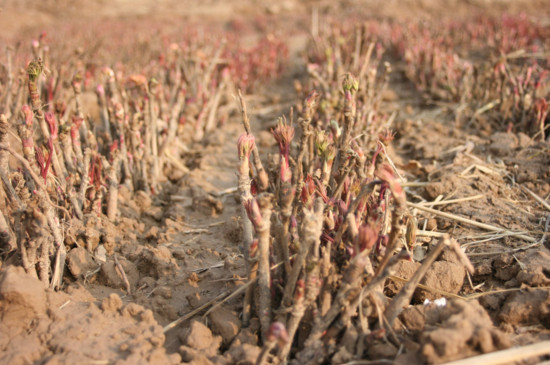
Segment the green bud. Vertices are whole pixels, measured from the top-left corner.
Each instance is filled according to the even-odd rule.
[[[37,58],[35,61],[31,61],[28,66],[27,71],[30,80],[32,81],[36,81],[38,77],[39,77],[43,70],[43,64],[41,58]]]
[[[349,73],[344,74],[344,79],[342,85],[344,92],[349,91],[352,93],[358,91],[359,85],[359,81],[355,78]]]

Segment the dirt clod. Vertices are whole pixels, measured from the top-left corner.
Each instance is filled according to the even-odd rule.
[[[191,347],[185,346],[181,346],[179,350],[180,355],[183,362],[187,364],[200,365],[213,365],[213,362],[209,360],[209,358],[202,352]]]
[[[508,154],[518,146],[518,140],[517,136],[511,133],[501,132],[497,132],[490,137],[492,142],[489,146],[489,151],[497,156],[503,156]]]
[[[165,364],[176,364],[180,362],[179,356],[167,355],[163,347],[164,337],[162,329],[153,318],[152,313],[141,306],[133,303],[123,306],[121,299],[114,294],[102,301],[102,311],[94,303],[78,300],[93,297],[82,287],[72,291],[71,301],[66,294],[52,292],[45,288],[40,281],[28,275],[20,268],[8,267],[0,272],[0,363],[13,364],[25,364],[48,358],[49,363],[58,364],[95,363],[107,358],[115,363],[126,364],[152,363]],[[31,335],[18,324],[23,320],[27,323],[33,323]]]
[[[24,272],[23,268],[11,266],[2,270],[0,278],[0,297],[2,306],[0,308],[2,312],[3,320],[9,320],[8,312],[18,311],[20,315],[31,318],[44,313],[47,306],[46,301],[45,288],[41,282]]]
[[[395,276],[399,277],[403,279],[410,279],[414,273],[421,264],[417,262],[405,261],[401,261],[397,263],[395,271]],[[389,295],[393,295],[397,294],[404,284],[400,281],[388,280],[385,289]]]
[[[477,301],[466,302],[459,300],[451,300],[441,312],[438,321],[429,324],[436,327],[423,333],[420,340],[422,347],[422,353],[426,361],[430,363],[440,363],[457,359],[507,348],[512,344],[505,334],[495,328],[488,314]]]
[[[444,180],[440,181],[430,182],[425,188],[428,197],[432,200],[436,199],[438,196],[443,195],[453,190],[455,185],[453,181],[449,178],[445,178]]]
[[[214,197],[206,192],[205,190],[198,186],[192,186],[191,190],[193,199],[193,205],[194,209],[200,212],[214,216],[222,212],[224,206],[223,205],[222,201]]]
[[[69,270],[73,276],[79,279],[83,279],[87,273],[92,272],[97,269],[99,265],[95,262],[91,254],[85,249],[81,247],[76,247],[70,251],[67,256],[67,262]]]
[[[261,351],[260,347],[245,343],[237,346],[231,347],[228,353],[232,363],[243,365],[251,365],[255,364],[258,357]]]
[[[407,330],[412,331],[420,331],[424,329],[426,320],[426,306],[422,304],[411,306],[404,309],[399,318]]]
[[[172,298],[172,289],[166,286],[159,286],[154,289],[154,294],[155,296],[159,296],[165,299],[169,299]]]
[[[445,261],[436,261],[428,270],[421,283],[431,288],[449,293],[456,294],[460,291],[464,282],[465,270],[462,264]],[[417,290],[414,295],[414,299],[419,302],[422,302],[426,299],[433,300],[441,297],[443,295],[427,290]]]
[[[221,336],[225,346],[228,346],[235,337],[239,332],[241,327],[241,322],[237,316],[232,312],[222,307],[220,307],[209,314],[210,326],[213,332],[214,333]]]
[[[123,279],[123,275],[119,270],[114,261],[110,261],[109,261],[102,265],[100,271],[99,280],[105,285],[113,288],[124,289],[126,288],[126,284]],[[118,258],[120,264],[123,268],[131,288],[131,290],[135,288],[139,279],[139,273],[136,267],[133,263],[129,261],[124,258]]]
[[[222,340],[221,336],[214,336],[209,328],[200,322],[198,321],[192,321],[186,331],[181,335],[184,345],[188,347],[201,352],[208,357],[215,356],[221,344]]]
[[[509,296],[503,305],[501,310],[498,315],[499,320],[512,325],[526,325],[541,324],[550,329],[550,290],[546,289],[527,289],[529,290],[514,293]]]
[[[172,275],[177,269],[177,264],[168,248],[164,247],[145,247],[140,253],[136,263],[140,273],[150,276],[156,279]]]
[[[117,311],[121,308],[123,304],[121,299],[117,294],[113,293],[103,300],[101,306],[104,312],[113,312]]]
[[[367,352],[369,357],[375,360],[379,359],[383,359],[394,358],[399,350],[394,345],[386,341],[377,340],[368,343],[368,348]]]
[[[492,264],[492,260],[490,259],[485,259],[475,266],[475,275],[478,276],[483,276],[492,274],[493,270]]]
[[[516,277],[520,283],[533,287],[550,286],[550,251],[546,248],[542,248],[529,251],[525,256],[520,258],[522,265],[518,263],[520,270]]]

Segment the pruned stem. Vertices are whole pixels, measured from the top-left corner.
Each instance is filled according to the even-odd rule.
[[[80,205],[80,209],[82,210],[85,200],[86,191],[88,187],[90,179],[89,178],[89,167],[90,167],[92,151],[87,147],[84,154],[84,161],[81,172],[81,183],[79,192],[78,197],[78,201]]]
[[[157,116],[155,112],[154,103],[154,94],[151,90],[152,85],[153,81],[151,81],[147,92],[148,96],[148,125],[145,129],[149,131],[149,140],[145,141],[150,144],[150,148],[152,163],[151,182],[151,186],[155,191],[159,188],[157,186],[160,173],[160,168],[158,150],[158,120]]]
[[[108,219],[114,222],[116,218],[118,211],[118,193],[119,183],[117,175],[117,172],[120,159],[120,153],[116,152],[114,154],[113,160],[110,165],[107,160],[103,157],[103,166],[107,169],[108,173],[108,191],[107,212]]]
[[[246,289],[243,301],[243,307],[242,324],[244,328],[248,327],[252,313],[252,299],[254,296],[255,286],[256,285],[252,284]],[[253,258],[249,258],[247,261],[248,271],[248,283],[257,282],[258,264],[257,257]]]
[[[280,359],[285,362],[290,352],[294,337],[307,308],[313,304],[319,295],[321,285],[320,270],[319,253],[320,237],[322,232],[324,204],[319,197],[316,202],[314,210],[309,210],[305,209],[302,229],[301,234],[301,242],[309,254],[310,259],[303,263],[308,266],[305,269],[305,298],[298,298],[292,306],[290,317],[286,326],[288,334],[289,340],[282,348],[279,355]],[[295,266],[298,266],[298,258],[295,262]],[[296,282],[292,287],[296,288]],[[291,284],[290,280],[287,285]]]
[[[270,266],[269,262],[270,252],[270,233],[272,206],[272,194],[261,194],[258,198],[262,219],[262,224],[256,228],[258,239],[258,255],[259,259],[258,270],[258,309],[261,327],[262,336],[265,336],[269,328],[271,321],[271,301],[270,278]]]
[[[257,271],[257,262],[253,262],[252,259],[250,250],[253,240],[253,231],[252,223],[248,217],[247,213],[244,207],[245,202],[249,201],[252,197],[250,190],[250,186],[251,184],[249,175],[250,171],[249,164],[249,159],[246,153],[240,153],[240,163],[238,173],[238,189],[240,200],[240,212],[243,226],[242,241],[242,251],[244,253],[248,276],[248,281],[253,280],[253,275],[255,278]],[[242,320],[244,328],[248,326],[251,315],[252,298],[253,296],[254,286],[250,286],[247,290],[244,297],[243,308],[243,316]]]
[[[317,247],[320,240],[320,236],[322,232],[322,225],[323,223],[322,214],[324,207],[322,201],[319,197],[316,202],[315,212],[304,209],[304,222],[302,226],[300,249],[292,267],[285,286],[283,297],[281,304],[281,312],[283,313],[292,305],[291,300],[295,290],[297,281],[303,268],[307,263],[306,257],[311,253],[312,246]],[[313,252],[314,257],[319,257],[319,252]]]
[[[264,191],[267,189],[269,181],[268,176],[261,162],[258,150],[255,145],[252,150],[253,155],[254,159],[254,165],[256,169],[258,176],[257,183],[260,191]],[[250,122],[247,111],[245,102],[240,90],[238,90],[238,94],[239,104],[242,116],[243,125],[246,133],[251,134]]]
[[[168,130],[166,139],[164,140],[159,149],[159,156],[163,156],[166,149],[170,147],[176,136],[177,131],[178,127],[178,119],[185,102],[185,96],[184,92],[180,90],[177,94],[177,100],[175,104],[171,109],[170,119],[168,125]]]

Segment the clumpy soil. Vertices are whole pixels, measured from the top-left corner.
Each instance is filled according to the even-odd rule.
[[[83,287],[72,287],[64,292],[55,293],[45,289],[41,283],[29,276],[20,268],[12,266],[3,270],[0,279],[0,290],[2,297],[0,312],[2,320],[1,331],[1,346],[3,350],[0,359],[0,363],[9,364],[49,363],[53,364],[86,363],[98,363],[105,362],[123,364],[154,363],[178,364],[179,355],[168,355],[163,346],[165,338],[162,328],[155,319],[152,311],[134,303],[124,303],[118,294],[112,293],[99,302]]]
[[[93,214],[69,224],[67,242],[69,246],[63,291],[53,292],[36,279],[27,275],[14,258],[0,263],[0,364],[254,364],[262,349],[258,337],[259,323],[254,318],[248,328],[241,328],[242,294],[229,296],[246,283],[246,266],[240,249],[242,226],[235,187],[237,162],[236,141],[243,129],[236,114],[188,153],[187,171],[167,171],[168,180],[157,195],[143,193],[133,196],[121,186],[117,224]],[[548,245],[528,243],[510,235],[491,240],[488,233],[453,220],[418,210],[419,224],[426,231],[449,232],[463,244],[476,271],[470,276],[451,252],[444,252],[429,270],[408,307],[400,314],[395,330],[405,334],[401,348],[376,336],[364,340],[369,359],[403,363],[439,363],[550,339],[550,250]],[[481,222],[525,232],[538,239],[543,235],[548,211],[522,187],[526,187],[544,199],[550,194],[549,146],[522,133],[474,129],[454,123],[449,105],[427,103],[406,79],[397,64],[383,105],[389,112],[398,111],[394,127],[397,133],[390,156],[410,181],[428,182],[407,187],[408,199],[414,203],[472,197],[477,198],[444,205],[444,211]],[[154,7],[146,1],[61,2],[61,9],[74,16],[108,18],[155,17],[160,19],[213,20],[243,27],[254,19],[252,29],[277,28],[277,24],[299,24],[298,15],[307,20],[313,7],[325,12],[351,13],[354,2],[243,1],[230,7],[225,1],[187,2],[160,1]],[[291,66],[282,78],[268,83],[250,98],[253,131],[261,148],[274,151],[275,142],[267,131],[297,98],[291,82],[304,76],[303,47],[307,38],[304,28],[289,40]],[[474,5],[443,1],[383,2],[367,5],[372,16],[401,18],[411,14],[426,18],[452,14],[466,15],[474,9],[497,14],[507,5],[534,14],[540,9],[536,2],[476,1]],[[3,16],[12,20],[2,25],[12,36],[62,24],[62,17],[52,5],[34,6],[28,2],[7,1]],[[420,264],[403,261],[385,285],[384,294],[394,296]],[[347,363],[358,346],[356,335],[350,333],[350,346],[341,348],[332,359],[333,363]],[[420,246],[414,257],[420,261],[436,238],[418,235]],[[447,304],[441,307],[433,301],[446,296]],[[522,363],[535,363],[543,358],[533,358]]]

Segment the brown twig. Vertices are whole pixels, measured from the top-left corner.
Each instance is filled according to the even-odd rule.
[[[534,238],[518,232],[514,232],[503,228],[479,222],[459,216],[454,214],[443,212],[438,210],[425,207],[421,205],[408,202],[407,205],[413,208],[443,217],[454,220],[473,226],[487,230],[492,231],[506,233],[517,237],[530,242],[535,242],[538,241]]]

